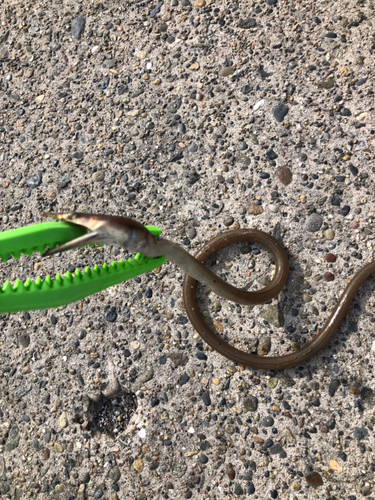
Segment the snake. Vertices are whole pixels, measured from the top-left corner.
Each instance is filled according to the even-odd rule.
[[[183,284],[183,297],[185,309],[190,322],[205,342],[220,354],[235,363],[256,369],[278,371],[300,365],[319,353],[330,341],[345,317],[352,301],[361,286],[375,271],[375,261],[366,264],[359,270],[345,288],[322,328],[317,333],[315,337],[298,350],[278,356],[260,356],[238,349],[227,342],[208,326],[199,310],[196,298],[196,285],[197,281],[205,285],[217,295],[234,303],[251,306],[265,303],[277,297],[287,283],[289,272],[289,261],[287,253],[279,241],[269,234],[257,229],[251,228],[228,230],[210,240],[193,256],[178,244],[164,238],[157,239],[139,222],[129,218],[91,214],[48,214],[47,216],[83,226],[88,230],[87,235],[52,250],[50,254],[76,247],[88,242],[99,242],[107,244],[113,244],[140,252],[147,257],[156,257],[164,254],[166,259],[179,267],[186,273]],[[275,265],[274,276],[268,285],[258,291],[247,291],[237,288],[223,280],[203,264],[216,252],[229,245],[241,242],[248,242],[261,245],[272,254]]]
[[[184,302],[187,314],[193,326],[204,340],[215,350],[227,358],[238,364],[261,370],[272,370],[277,371],[291,368],[304,363],[317,354],[329,343],[345,317],[352,301],[362,285],[375,271],[375,262],[370,262],[359,270],[345,288],[324,324],[314,338],[297,351],[278,356],[258,356],[238,349],[226,342],[213,330],[209,327],[198,310],[195,292],[196,280],[187,274],[184,280],[183,286]],[[217,251],[230,244],[241,242],[250,242],[259,244],[265,247],[272,255],[276,266],[275,274],[272,280],[265,288],[252,292],[248,292],[236,289],[225,282],[221,283],[221,288],[225,285],[225,298],[241,304],[252,305],[264,303],[276,297],[284,287],[288,279],[289,269],[288,257],[285,250],[277,240],[267,233],[254,229],[241,229],[229,231],[216,237],[203,246],[194,257],[202,264]]]

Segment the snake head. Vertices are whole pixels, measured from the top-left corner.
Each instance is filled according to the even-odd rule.
[[[68,250],[90,244],[100,244],[123,247],[132,252],[144,252],[156,245],[156,237],[151,234],[143,225],[136,221],[131,219],[117,216],[110,216],[99,214],[91,214],[71,212],[69,213],[59,213],[55,214],[46,212],[43,216],[66,222],[66,223],[77,225],[86,229],[87,233],[80,237],[74,239],[44,253],[44,256],[52,255],[59,252],[63,252]]]

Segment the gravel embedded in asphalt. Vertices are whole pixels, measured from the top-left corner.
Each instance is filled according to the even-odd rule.
[[[208,323],[235,346],[261,356],[292,352],[311,340],[324,323],[345,285],[373,257],[374,193],[374,147],[373,10],[371,2],[285,2],[278,0],[215,3],[210,0],[176,0],[148,3],[48,3],[43,0],[33,7],[13,2],[0,3],[0,231],[40,222],[42,211],[78,211],[123,215],[160,228],[164,235],[194,254],[213,236],[235,228],[254,227],[272,234],[284,245],[289,255],[290,275],[285,289],[271,305],[238,307],[197,286],[200,308]],[[0,381],[1,395],[0,493],[2,498],[133,498],[140,500],[167,498],[291,497],[338,498],[372,497],[373,493],[373,391],[374,318],[370,279],[354,300],[347,317],[327,347],[302,366],[281,373],[261,372],[233,364],[210,349],[190,326],[181,298],[183,271],[167,263],[161,268],[60,309],[0,316]],[[58,257],[24,256],[0,264],[1,283],[56,275],[131,256],[126,250],[106,247],[74,250]],[[273,276],[272,259],[259,244],[239,244],[214,256],[207,264],[226,281],[247,289],[265,287]],[[105,397],[108,381],[125,392]]]

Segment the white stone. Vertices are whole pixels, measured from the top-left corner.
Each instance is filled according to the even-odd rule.
[[[259,101],[254,105],[253,109],[254,109],[255,112],[257,110],[265,104],[265,100],[263,99]]]

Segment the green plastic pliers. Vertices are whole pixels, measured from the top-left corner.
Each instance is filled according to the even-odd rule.
[[[82,299],[112,286],[136,277],[159,267],[165,262],[165,256],[149,258],[137,253],[134,258],[106,264],[95,265],[93,269],[86,267],[82,273],[78,268],[73,275],[67,271],[63,278],[59,273],[53,278],[47,276],[43,281],[39,277],[34,281],[28,279],[24,282],[17,280],[13,285],[7,280],[2,286],[0,283],[0,314],[43,309],[56,308]],[[38,251],[43,254],[47,247],[52,248],[84,235],[87,231],[83,228],[62,222],[45,222],[0,233],[0,259],[6,263],[9,257],[19,259],[21,254],[30,255]],[[158,239],[162,231],[155,226],[145,226]]]

